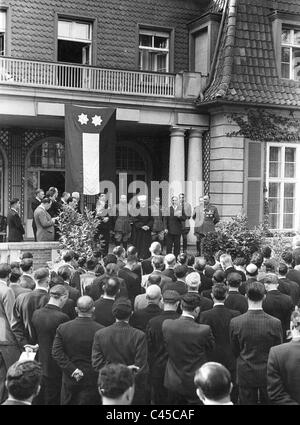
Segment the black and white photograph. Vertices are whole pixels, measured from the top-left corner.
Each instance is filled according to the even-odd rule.
[[[126,420],[131,423],[174,420],[199,422],[205,405],[253,406],[300,405],[300,0],[0,0],[0,405],[65,406],[97,406],[104,422]]]

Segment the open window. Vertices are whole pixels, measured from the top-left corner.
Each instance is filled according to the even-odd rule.
[[[87,65],[91,64],[92,27],[91,23],[65,20],[60,19],[58,24],[57,60],[60,62],[67,62]]]
[[[170,60],[169,56],[170,52],[170,33],[166,32],[154,31],[149,30],[140,28],[139,35],[139,66],[140,70],[146,71],[165,72],[169,72],[170,66]]]

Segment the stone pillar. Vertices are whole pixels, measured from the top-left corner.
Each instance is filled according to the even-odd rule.
[[[185,128],[176,127],[172,127],[170,134],[170,145],[169,168],[169,179],[170,189],[169,193],[171,197],[173,194],[178,196],[179,193],[184,192],[185,172],[185,159],[184,140]]]
[[[189,136],[188,149],[187,175],[186,190],[186,200],[192,205],[192,210],[198,203],[199,197],[203,195],[204,185],[203,181],[202,158],[202,139],[203,133],[206,129],[199,129],[195,128],[190,130]],[[188,243],[195,244],[196,240],[194,233],[194,220],[190,219],[191,230],[188,236]]]

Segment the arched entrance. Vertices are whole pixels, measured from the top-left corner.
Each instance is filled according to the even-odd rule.
[[[27,154],[25,167],[27,171],[26,178],[25,203],[25,213],[26,231],[27,237],[33,236],[32,231],[32,221],[33,215],[31,207],[31,203],[35,196],[35,190],[38,188],[42,188],[45,192],[52,186],[57,186],[60,196],[65,189],[65,155],[64,140],[56,137],[50,137],[41,140],[35,144]]]

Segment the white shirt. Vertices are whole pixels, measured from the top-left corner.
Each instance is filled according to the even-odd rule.
[[[182,317],[186,317],[191,318],[194,320],[195,320],[195,317],[193,315],[189,314],[186,312],[182,312]]]

